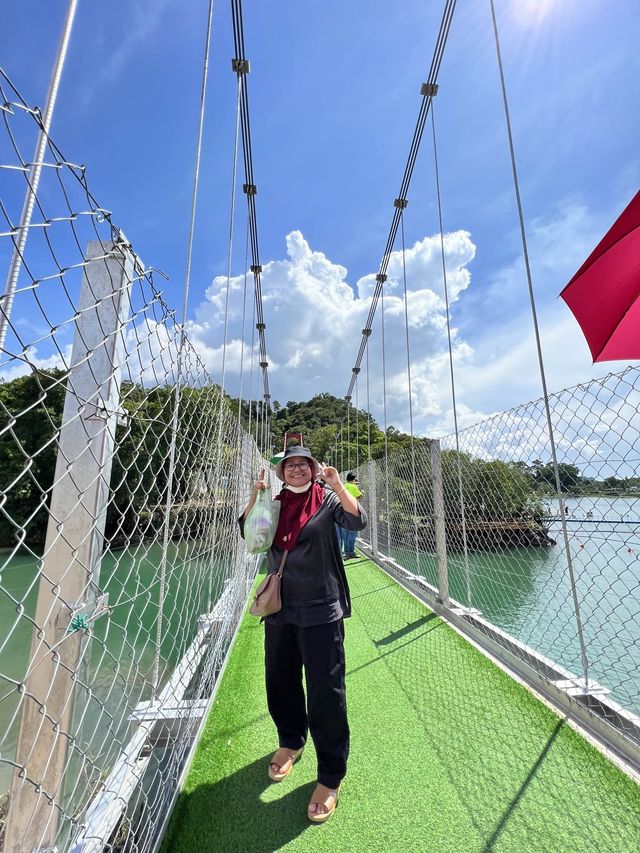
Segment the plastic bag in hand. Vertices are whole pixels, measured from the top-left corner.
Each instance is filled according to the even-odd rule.
[[[252,555],[268,551],[272,544],[277,529],[280,511],[280,501],[272,501],[270,492],[266,490],[260,490],[257,495],[256,500],[244,523],[244,536],[247,549]]]

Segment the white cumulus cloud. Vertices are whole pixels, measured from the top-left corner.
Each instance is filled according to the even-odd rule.
[[[261,279],[272,398],[282,402],[307,399],[322,391],[345,396],[375,289],[375,272],[351,283],[346,268],[310,246],[300,231],[294,231],[286,236],[287,257],[264,264]],[[405,255],[409,340],[412,368],[412,405],[415,431],[425,430],[428,421],[443,414],[440,390],[447,346],[440,235],[426,237],[408,248]],[[249,275],[245,300],[245,274],[227,280],[226,276],[215,277],[206,292],[204,301],[197,306],[187,334],[218,381],[222,366],[222,340],[228,284],[227,353],[225,364],[225,386],[232,395],[239,391],[241,352],[244,347],[244,394],[249,394],[247,380],[252,339],[250,296],[253,282]],[[403,265],[401,251],[390,255],[384,301],[387,396],[392,401],[393,419],[388,421],[408,429],[409,412]],[[468,266],[475,256],[475,247],[468,232],[461,231],[443,236],[450,303],[456,301],[471,282]],[[380,303],[370,342],[370,407],[377,420],[382,423],[382,388]],[[366,356],[358,382],[358,405],[366,408]],[[468,346],[456,340],[457,358],[468,357]],[[257,372],[254,368],[253,396],[258,395]]]

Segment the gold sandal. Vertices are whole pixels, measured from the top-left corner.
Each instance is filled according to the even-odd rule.
[[[268,772],[269,778],[275,782],[279,782],[286,778],[291,772],[295,763],[302,755],[304,747],[298,750],[292,750],[280,747],[274,754],[269,765]],[[283,762],[275,761],[277,754],[283,750],[289,753]],[[273,765],[280,767],[278,772],[272,770]],[[288,764],[288,768],[283,773],[281,768]]]
[[[307,812],[308,819],[315,823],[322,823],[327,821],[333,814],[337,806],[340,792],[340,786],[336,789],[327,789],[328,793],[324,798],[320,799],[316,798],[318,790],[319,784],[318,784],[309,804],[309,808],[313,804],[326,806],[327,811],[322,813],[317,813],[311,814]],[[325,801],[333,796],[334,799],[332,805],[328,806]],[[325,788],[326,786],[321,786]]]

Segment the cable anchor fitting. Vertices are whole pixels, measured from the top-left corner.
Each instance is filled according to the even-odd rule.
[[[250,73],[250,63],[248,59],[239,59],[235,58],[231,60],[232,65],[232,69],[235,73],[239,74],[246,74]]]
[[[437,83],[422,83],[420,94],[424,96],[434,97],[437,95],[439,87]]]

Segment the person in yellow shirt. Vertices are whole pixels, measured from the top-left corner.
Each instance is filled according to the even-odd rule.
[[[355,544],[357,531],[343,529],[342,535],[342,539],[344,543],[344,559],[352,559],[356,558],[355,549]],[[344,485],[345,489],[358,501],[363,495],[357,483],[356,475],[351,472],[347,474],[346,481]]]

